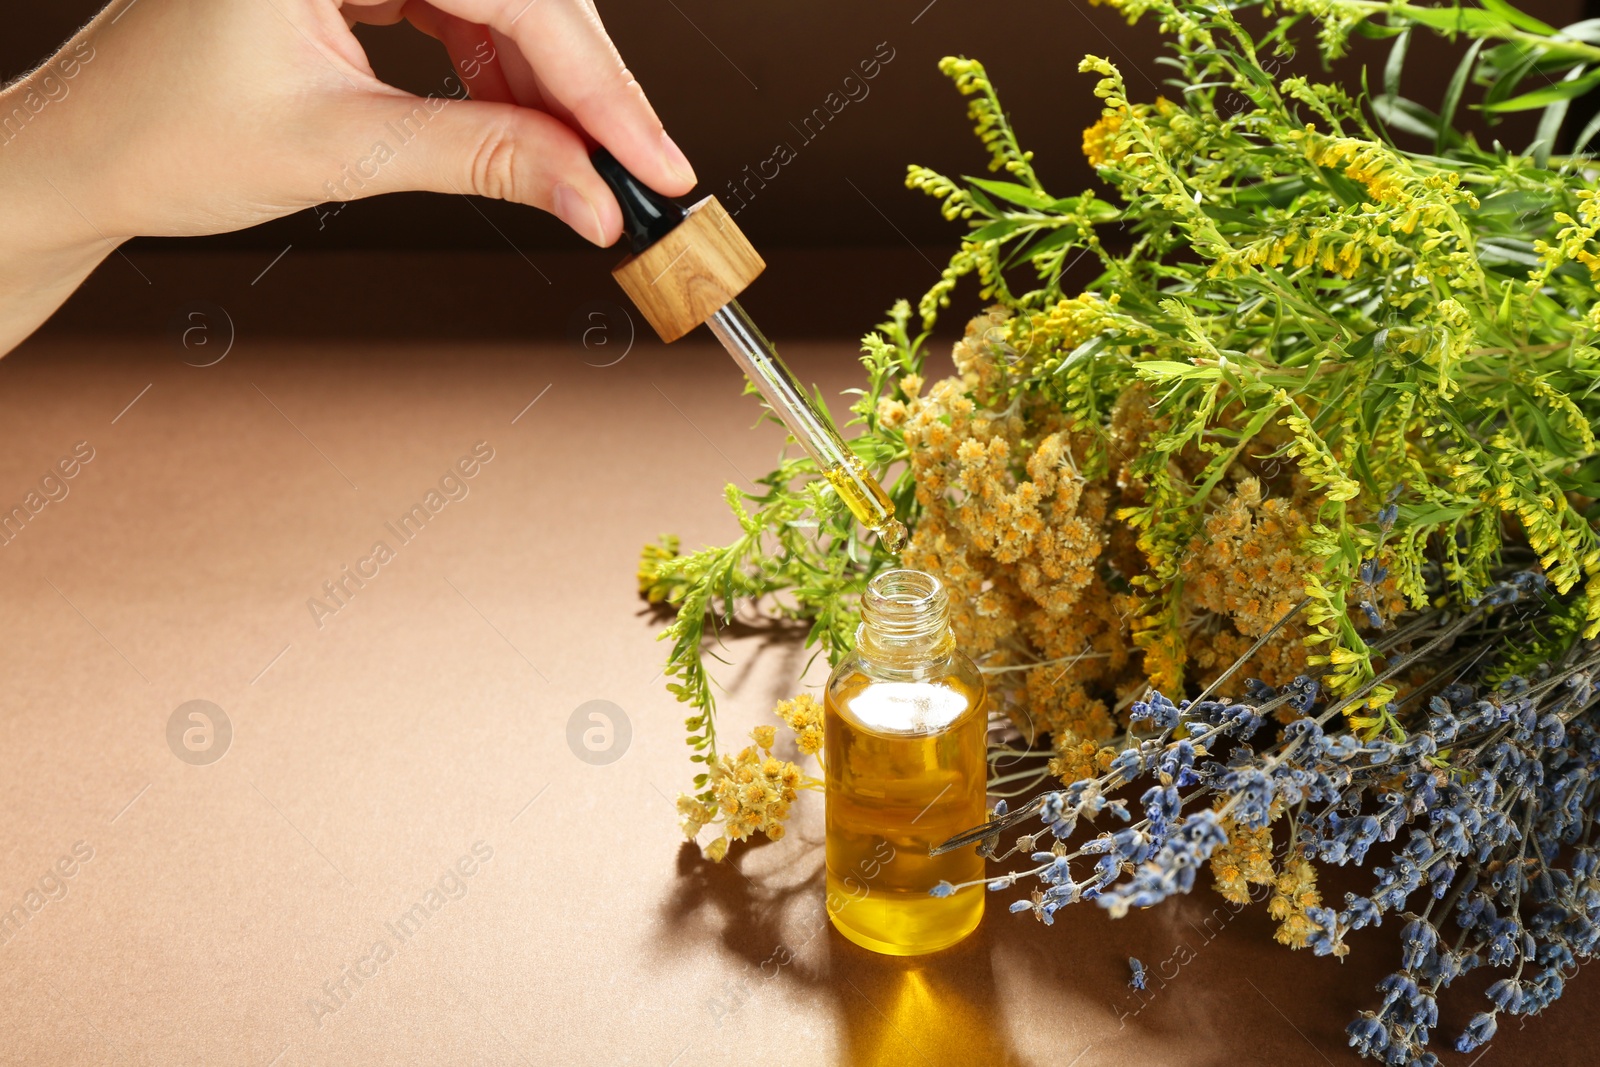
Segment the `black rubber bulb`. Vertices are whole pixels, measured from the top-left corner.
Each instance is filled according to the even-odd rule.
[[[608,150],[600,148],[591,155],[591,162],[615,195],[624,216],[624,233],[631,243],[631,251],[635,254],[641,253],[682,222],[687,211],[673,200],[658,193],[641,182],[622,166]]]

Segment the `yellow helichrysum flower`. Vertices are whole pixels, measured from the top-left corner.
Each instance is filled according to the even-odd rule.
[[[799,789],[821,789],[821,781],[805,775],[795,764],[772,756],[771,749],[776,739],[776,727],[762,724],[750,730],[756,745],[748,746],[732,757],[724,755],[708,765],[709,788],[716,801],[715,809],[692,796],[680,796],[676,804],[686,838],[695,839],[704,827],[721,821],[722,834],[703,848],[703,855],[716,862],[725,857],[730,844],[759,831],[774,840],[781,838]],[[809,694],[779,703],[779,715],[792,725],[799,724],[801,751],[814,752],[820,746],[822,709]],[[813,731],[818,745],[808,748],[806,731]]]
[[[1301,853],[1297,852],[1286,860],[1274,884],[1274,891],[1268,905],[1269,915],[1281,921],[1275,939],[1292,948],[1305,948],[1315,927],[1307,914],[1308,909],[1320,906],[1321,900],[1315,868]]]
[[[1241,827],[1230,818],[1221,821],[1228,840],[1213,852],[1210,862],[1216,889],[1228,900],[1242,905],[1250,901],[1250,884],[1270,885],[1274,882],[1272,837],[1270,825],[1257,828]]]
[[[802,754],[811,755],[821,750],[823,739],[822,731],[823,707],[810,694],[800,694],[792,700],[781,701],[776,705],[775,714],[795,732],[797,737],[797,746]]]

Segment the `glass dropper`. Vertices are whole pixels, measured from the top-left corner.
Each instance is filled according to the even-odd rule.
[[[906,543],[906,527],[896,519],[893,504],[884,489],[843,441],[831,423],[819,414],[780,356],[735,298],[724,304],[706,323],[798,442],[817,463],[817,467],[858,521],[878,535],[886,550],[897,555]]]
[[[807,396],[777,352],[734,298],[765,265],[715,198],[710,196],[687,209],[642,184],[603,148],[591,154],[591,161],[617,198],[633,254],[612,273],[665,342],[672,342],[703,322],[708,325],[859,522],[878,535],[886,550],[897,556],[907,541],[907,529],[898,521],[887,493]]]

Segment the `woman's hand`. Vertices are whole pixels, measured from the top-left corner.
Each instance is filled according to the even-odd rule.
[[[608,246],[621,234],[620,208],[588,161],[590,144],[601,143],[642,180],[669,196],[688,192],[695,176],[617,54],[589,0],[118,0],[34,73],[0,92],[0,353],[27,335],[122,241],[138,235],[200,235],[242,228],[315,205],[402,190],[472,193],[520,202],[552,212],[591,242]],[[440,95],[423,99],[377,79],[350,27],[358,22],[389,24],[404,19],[443,42],[471,99],[442,85]]]

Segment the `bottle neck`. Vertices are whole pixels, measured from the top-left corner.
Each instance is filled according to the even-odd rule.
[[[948,597],[942,582],[929,573],[907,569],[884,570],[872,579],[862,600],[862,621],[857,633],[857,653],[872,673],[917,677],[944,663],[955,652]]]

